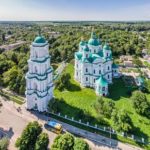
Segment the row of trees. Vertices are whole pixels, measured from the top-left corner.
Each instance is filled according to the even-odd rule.
[[[127,54],[140,55],[143,48],[150,48],[150,44],[149,43],[150,39],[150,35],[146,32],[135,32],[135,25],[131,26],[131,24],[125,23],[100,23],[96,23],[92,25],[90,24],[81,23],[73,24],[74,23],[66,24],[60,24],[57,26],[50,24],[43,24],[41,25],[29,23],[19,24],[18,25],[12,23],[12,24],[8,25],[4,25],[0,26],[0,32],[6,29],[6,33],[14,36],[8,40],[8,44],[12,43],[11,39],[19,40],[27,41],[27,43],[31,43],[34,39],[40,26],[41,30],[42,28],[42,33],[46,38],[49,41],[50,47],[49,51],[52,57],[52,63],[56,63],[60,62],[64,60],[70,60],[74,58],[74,52],[78,50],[78,45],[82,36],[88,41],[91,32],[92,26],[95,27],[95,31],[100,39],[101,37],[102,44],[104,44],[105,40],[108,40],[112,48],[114,56],[118,56],[122,54]],[[0,77],[4,86],[8,86],[12,90],[20,94],[24,94],[25,88],[25,79],[24,77],[27,70],[27,61],[29,57],[29,47],[26,45],[21,46],[21,47],[11,51],[6,52],[0,49]],[[64,89],[64,84],[69,84],[64,80],[65,76],[63,76],[58,84],[57,84],[59,89],[62,90]],[[50,31],[59,32],[58,37],[52,37]],[[148,24],[140,24],[139,22],[139,26],[145,30],[144,26],[148,27]],[[135,63],[139,65],[139,61],[136,58]],[[129,26],[129,30],[123,30],[123,28],[128,28]],[[8,31],[5,26],[10,26]],[[136,28],[138,25],[136,23]],[[1,32],[1,34],[5,32]]]
[[[39,122],[33,121],[35,122],[30,122],[24,130],[21,135],[17,140],[16,143],[16,147],[20,150],[46,150],[48,149],[49,139],[48,134],[42,132],[42,128],[40,124],[37,123]],[[77,138],[72,135],[68,133],[64,133],[66,134],[61,134],[57,136],[53,143],[51,147],[51,150],[89,150],[89,146],[85,141],[80,138]]]

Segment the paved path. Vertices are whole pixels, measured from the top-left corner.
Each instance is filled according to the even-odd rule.
[[[28,123],[28,122],[36,120],[41,124],[44,125],[45,121],[50,118],[47,118],[49,117],[43,115],[36,112],[31,113],[25,109],[24,105],[21,106],[21,110],[19,113],[17,110],[18,105],[16,103],[15,105],[10,101],[3,101],[2,99],[3,106],[1,109],[0,118],[0,127],[4,130],[9,132],[6,133],[9,133],[9,137],[11,138],[11,142],[9,148],[9,150],[15,150],[14,146],[15,140],[16,142],[17,137],[19,137],[24,128]],[[108,150],[113,149],[132,150],[141,150],[140,148],[130,145],[119,142],[115,140],[111,140],[111,143],[114,148],[111,148],[109,147],[110,143],[110,139],[94,133],[89,132],[72,126],[68,124],[58,121],[56,122],[60,122],[63,126],[64,129],[72,133],[78,134],[79,135],[85,138],[85,139],[89,144],[92,150]],[[50,145],[52,144],[54,139],[57,135],[43,128],[44,132],[48,133],[50,141]],[[2,98],[0,96],[0,101]]]
[[[67,64],[65,61],[62,61],[58,68],[55,70],[55,74],[57,75],[54,76],[54,80],[56,80],[61,73],[62,73],[65,68]]]

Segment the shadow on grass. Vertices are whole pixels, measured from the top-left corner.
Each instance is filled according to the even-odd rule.
[[[116,101],[121,99],[121,97],[128,98],[130,98],[133,91],[137,89],[132,87],[127,87],[124,82],[122,78],[117,78],[119,79],[114,79],[113,82],[113,84],[109,85],[109,93],[110,91],[108,98],[112,98],[111,99]]]
[[[67,81],[69,82],[67,87],[65,88],[69,91],[73,91],[71,92],[76,91],[81,91],[81,87],[75,84],[70,82],[71,81]]]
[[[87,124],[85,123],[89,122],[89,125],[95,126],[95,124],[99,125],[97,126],[103,129],[104,125],[106,127],[106,131],[108,131],[109,132],[102,131],[98,131],[100,130],[95,129],[82,125],[79,124],[71,121],[72,120],[67,120],[58,116],[57,116],[50,114],[46,114],[49,116],[55,118],[59,120],[75,126],[81,128],[85,129],[89,131],[99,133],[104,136],[108,137],[111,135],[109,134],[110,128],[108,122],[106,122],[102,116],[100,116],[96,118],[90,115],[90,112],[88,112],[79,108],[68,105],[62,98],[61,100],[57,100],[54,107],[53,108],[52,107],[50,111],[57,114],[60,113],[62,117],[63,116],[67,115],[67,119],[68,118],[72,119],[72,117],[77,121],[81,120],[81,122]],[[136,139],[138,140],[138,137],[140,142],[142,137],[143,138],[144,138],[146,143],[147,140],[148,142],[148,136],[141,131],[140,128],[136,127],[133,126],[133,130],[129,133],[131,138],[132,138],[131,135],[134,134]],[[125,136],[122,141],[124,142],[128,142],[134,144],[136,143],[132,141],[133,140],[130,140]],[[38,113],[33,111],[32,113],[37,116],[44,120],[44,118],[39,116]],[[115,139],[120,139],[117,135],[113,134],[112,137]],[[140,143],[138,142],[137,142],[138,145]],[[45,120],[46,122],[46,119]]]

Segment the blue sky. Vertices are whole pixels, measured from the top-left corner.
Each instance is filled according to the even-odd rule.
[[[150,0],[0,0],[0,20],[19,20],[17,21],[28,20],[32,21],[37,20],[50,20],[48,21],[55,20],[101,20],[113,20],[111,21],[120,20],[120,21],[127,20],[150,20]]]

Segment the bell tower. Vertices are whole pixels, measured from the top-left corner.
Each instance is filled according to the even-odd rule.
[[[49,50],[49,45],[48,43],[41,34],[38,35],[32,43],[30,47],[30,58],[28,61],[28,71],[26,75],[26,108],[29,109],[34,109],[40,111],[40,112],[47,111],[47,107],[48,103],[53,97],[53,79],[52,74],[53,70],[51,66],[50,65],[50,61],[51,57],[49,55],[48,48]]]

